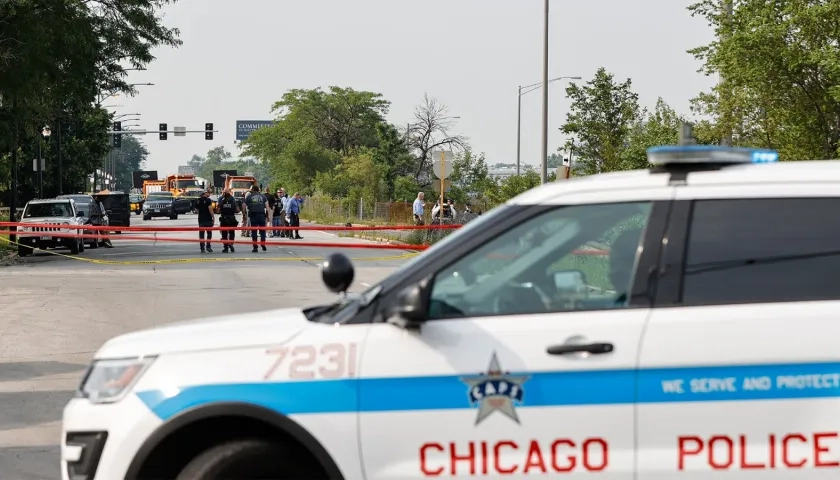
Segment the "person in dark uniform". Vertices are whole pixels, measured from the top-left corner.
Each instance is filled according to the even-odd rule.
[[[251,193],[246,197],[245,202],[248,214],[249,223],[251,227],[266,227],[266,215],[269,207],[268,200],[264,194],[260,193],[259,187],[255,185],[251,188]],[[253,246],[252,252],[256,253],[258,251],[257,240],[258,230],[252,230],[251,235]],[[267,250],[265,243],[266,239],[266,230],[262,229],[259,233],[261,241],[261,246],[263,251]]]
[[[223,195],[217,203],[217,211],[220,215],[220,227],[234,227],[234,229],[221,231],[221,235],[224,247],[222,253],[235,252],[233,241],[235,240],[236,232],[235,227],[239,226],[235,215],[241,212],[239,203],[231,194],[230,189],[225,189]]]
[[[266,226],[273,226],[273,218],[277,199],[271,192],[269,188],[265,187],[264,194],[268,202],[269,207],[267,213]],[[271,232],[271,237],[274,237],[274,231]]]
[[[207,191],[204,191],[196,203],[196,208],[198,212],[198,223],[199,227],[214,227],[214,213],[212,209],[212,201],[209,196],[211,192]],[[200,249],[203,254],[206,251],[212,253],[213,251],[210,242],[208,241],[212,239],[212,230],[205,231],[201,230],[199,233],[199,239],[204,240],[206,235],[207,242],[200,242]]]

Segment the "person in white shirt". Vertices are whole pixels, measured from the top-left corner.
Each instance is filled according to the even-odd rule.
[[[416,225],[424,225],[424,207],[425,209],[424,200],[424,192],[419,192],[416,199],[413,203],[413,214],[414,220]]]

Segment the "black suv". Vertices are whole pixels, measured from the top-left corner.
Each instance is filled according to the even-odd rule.
[[[180,197],[174,197],[171,192],[162,191],[164,192],[153,192],[148,194],[142,208],[143,220],[149,220],[156,217],[167,217],[173,220],[177,219],[179,214],[185,214],[190,212],[192,208],[191,199]]]

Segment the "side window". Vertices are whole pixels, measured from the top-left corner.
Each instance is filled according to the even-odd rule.
[[[835,218],[840,208],[840,198],[778,198],[770,199],[695,200],[690,227],[683,280],[682,305],[711,305],[824,300],[840,298],[837,280],[840,269],[840,224]]]
[[[431,287],[429,319],[526,314],[621,308],[626,306],[637,259],[638,248],[653,205],[648,202],[567,206],[560,207],[516,225],[441,271],[434,277]],[[499,221],[515,221],[506,218]]]

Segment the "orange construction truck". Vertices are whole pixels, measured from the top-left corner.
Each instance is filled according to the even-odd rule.
[[[230,190],[232,195],[237,198],[244,197],[253,186],[258,185],[258,182],[256,178],[252,176],[227,176],[225,183],[225,188]]]
[[[147,180],[143,182],[142,194],[145,199],[148,195],[153,192],[159,192],[165,190],[166,181],[160,180]]]

